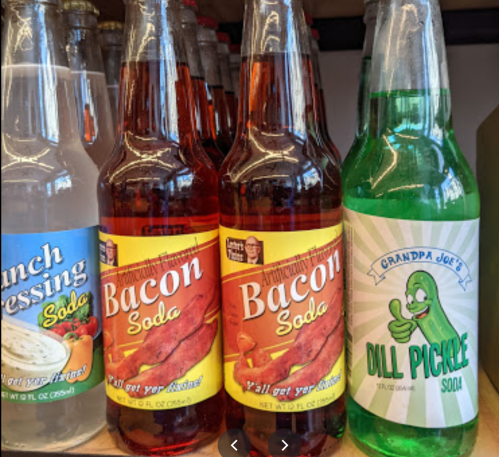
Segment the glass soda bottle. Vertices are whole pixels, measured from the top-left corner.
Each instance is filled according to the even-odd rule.
[[[311,43],[312,57],[312,61],[314,72],[315,91],[318,105],[318,121],[319,131],[325,144],[336,161],[341,165],[342,162],[340,152],[332,140],[329,131],[327,117],[327,112],[323,87],[321,70],[320,65],[320,53],[321,53],[319,45],[320,37],[318,30],[312,28],[313,20],[311,16],[307,13],[304,14],[309,28],[309,34]]]
[[[357,124],[354,142],[350,151],[343,164],[342,173],[345,177],[348,174],[353,162],[359,160],[360,154],[366,150],[365,146],[369,133],[370,96],[371,80],[371,67],[378,10],[379,0],[368,0],[366,3],[366,12],[364,18],[364,22],[366,26],[366,33],[364,45],[359,88],[357,119]]]
[[[115,132],[117,129],[117,123],[119,107],[119,90],[121,71],[121,67],[123,47],[123,23],[115,21],[106,21],[99,23],[100,34],[99,38],[106,78],[113,122]]]
[[[324,456],[336,446],[345,426],[345,392],[346,381],[344,343],[341,184],[339,167],[321,140],[316,122],[317,109],[314,96],[310,45],[301,0],[250,1],[246,5],[239,124],[235,145],[223,165],[220,174],[221,228],[220,235],[223,293],[225,383],[227,394],[227,429],[243,429],[252,441],[254,456],[270,456],[269,441],[277,431],[286,430],[297,434],[302,445],[298,455]]]
[[[183,0],[181,8],[182,29],[188,61],[192,84],[196,113],[196,121],[199,136],[204,149],[218,170],[220,167],[225,157],[220,150],[217,145],[214,126],[211,126],[213,119],[210,113],[210,108],[208,100],[208,95],[197,37],[198,24],[196,15],[197,7],[198,9],[196,0]]]
[[[91,2],[87,0],[64,0],[67,48],[70,67],[75,83],[76,100],[79,122],[81,140],[86,150],[99,169],[106,162],[114,144],[114,134],[112,117],[103,62],[99,42],[99,32],[97,20],[99,13]]]
[[[105,340],[106,379],[109,428],[119,447],[134,454],[163,456],[180,454],[192,451],[218,436],[224,418],[224,401],[221,360],[221,314],[220,310],[217,172],[202,147],[197,134],[191,81],[181,33],[180,3],[176,0],[127,0],[125,34],[127,38],[121,82],[119,137],[109,161],[101,172],[99,185],[101,262]]]
[[[222,81],[225,92],[227,102],[229,111],[229,125],[232,137],[235,138],[237,123],[237,105],[234,86],[232,79],[230,56],[231,55],[230,50],[231,41],[229,35],[223,32],[217,32],[218,44],[218,61],[221,69]]]
[[[218,40],[217,35],[218,23],[214,20],[208,17],[198,16],[198,39],[207,88],[209,104],[214,130],[214,135],[217,140],[217,144],[219,148],[225,156],[229,153],[233,143],[230,126],[230,115],[226,96],[224,88],[218,55]]]
[[[73,79],[68,66],[60,2],[54,0],[7,1],[4,35],[2,42],[2,106],[1,110],[2,162],[1,182],[2,200],[2,413],[1,440],[3,449],[56,452],[76,446],[99,432],[104,425],[105,411],[102,400],[104,393],[98,250],[97,168],[85,151],[80,140]]]
[[[450,91],[441,15],[438,0],[381,0],[372,62],[369,133],[360,160],[353,161],[344,180],[345,223],[347,236],[349,364],[350,382],[349,421],[354,440],[367,454],[412,457],[421,455],[455,457],[469,454],[475,442],[478,420],[478,261],[480,200],[476,180],[456,141],[453,129]]]

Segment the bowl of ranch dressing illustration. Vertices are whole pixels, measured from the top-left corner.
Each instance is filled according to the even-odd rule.
[[[51,383],[52,377],[63,370],[68,362],[71,352],[69,347],[62,338],[51,332],[42,330],[36,327],[14,319],[3,317],[1,324],[1,356],[2,384],[12,391],[25,393],[37,390]]]

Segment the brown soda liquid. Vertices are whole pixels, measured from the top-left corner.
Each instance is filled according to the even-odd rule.
[[[217,144],[219,148],[225,156],[229,153],[233,145],[233,141],[230,129],[230,114],[225,92],[223,86],[208,86],[209,103],[212,120],[213,129],[213,135],[216,139]]]
[[[176,84],[177,102],[179,118],[176,130],[168,133],[161,116],[166,110],[166,101],[162,94],[161,63],[153,61],[125,63],[122,69],[122,78],[120,110],[125,118],[119,131],[121,138],[110,160],[101,173],[99,192],[102,232],[122,236],[162,236],[198,233],[218,228],[217,176],[215,170],[202,156],[192,123],[193,114],[188,111],[195,105],[187,102],[191,93],[187,88],[190,83],[189,71],[186,65],[178,65],[178,80]],[[107,418],[110,432],[120,448],[138,455],[171,456],[193,451],[219,436],[224,418],[224,394],[222,390],[214,397],[201,403],[177,409],[154,411],[127,408],[108,399]],[[143,162],[137,159],[143,156],[153,156],[155,160]]]
[[[312,138],[312,133],[306,140],[294,133],[290,101],[292,94],[287,93],[289,77],[287,70],[292,64],[287,54],[278,54],[254,59],[252,68],[246,57],[242,65],[244,93],[240,101],[239,133],[231,153],[222,166],[220,200],[222,226],[238,230],[283,232],[283,238],[287,232],[319,229],[338,225],[342,222],[341,180],[338,166]],[[346,419],[345,404],[345,394],[326,407],[299,413],[275,413],[258,410],[242,405],[227,395],[227,429],[243,429],[252,441],[251,457],[269,457],[268,443],[272,435],[280,429],[290,429],[302,438],[301,457],[324,457],[336,449],[344,432]],[[283,162],[276,164],[271,161],[265,166],[256,167],[255,163],[264,161],[262,154],[268,153],[267,159],[278,156],[278,150],[282,151],[283,158],[291,148],[296,151],[288,168],[284,169]],[[307,122],[315,122],[316,110],[311,89],[306,98]],[[313,168],[322,170],[323,179],[314,186],[306,186],[307,173]],[[303,57],[303,66],[313,72],[309,57]],[[229,172],[243,178],[238,182],[230,179]]]
[[[211,125],[214,121],[210,111],[208,100],[207,87],[204,79],[199,77],[192,77],[193,94],[196,108],[196,114],[198,130],[203,147],[217,169],[219,169],[225,157],[223,155],[216,142],[216,136],[214,136],[214,126]]]

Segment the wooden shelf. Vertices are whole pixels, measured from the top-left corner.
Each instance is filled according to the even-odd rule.
[[[326,19],[342,17],[351,17],[363,15],[365,7],[365,0],[304,0],[305,9],[316,19]],[[198,0],[200,14],[211,16],[222,23],[230,23],[241,22],[243,18],[245,0],[231,0],[230,2],[225,0]],[[499,0],[440,0],[441,5],[444,10],[461,10],[476,9],[499,8]],[[94,0],[96,4],[101,11],[101,20],[113,19],[124,20],[124,9],[123,0]]]
[[[499,395],[492,384],[485,372],[481,369],[480,374],[480,415],[479,434],[476,447],[471,457],[493,457],[499,455]],[[78,454],[97,455],[116,456],[125,454],[116,448],[111,438],[107,432],[103,431],[92,441],[78,448],[72,450],[69,454]],[[333,457],[366,457],[363,453],[356,448],[347,434],[339,450]],[[212,457],[219,456],[217,448],[216,442],[194,454],[190,457]]]

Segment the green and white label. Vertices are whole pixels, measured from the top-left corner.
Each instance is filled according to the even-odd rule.
[[[479,220],[459,222],[425,222],[391,219],[369,216],[345,209],[345,226],[347,244],[348,294],[348,338],[350,393],[356,402],[371,413],[395,423],[424,428],[445,428],[462,425],[474,419],[478,413],[478,330]]]

